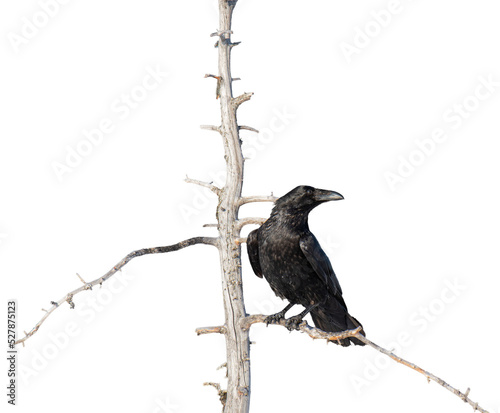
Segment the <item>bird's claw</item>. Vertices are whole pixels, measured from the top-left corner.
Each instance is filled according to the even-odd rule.
[[[285,326],[289,331],[298,330],[302,321],[303,321],[301,316],[295,316],[288,318],[285,322]]]
[[[265,318],[264,321],[266,324],[266,326],[270,324],[280,324],[280,321],[284,319],[284,315],[281,313],[275,313],[277,314],[270,315]]]

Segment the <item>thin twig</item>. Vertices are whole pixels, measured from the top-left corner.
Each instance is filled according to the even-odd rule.
[[[225,334],[226,332],[226,327],[224,326],[211,326],[213,327],[208,327],[198,328],[194,331],[198,334],[196,335],[213,334]]]
[[[239,198],[238,203],[239,206],[249,203],[260,202],[271,202],[273,203],[279,198],[272,195],[270,196],[251,196],[243,197]]]
[[[208,237],[194,237],[169,246],[156,247],[137,250],[130,253],[126,256],[104,275],[91,282],[87,283],[79,276],[84,285],[79,288],[72,291],[67,294],[58,301],[52,301],[52,307],[45,311],[44,315],[41,319],[30,332],[25,332],[25,336],[14,343],[17,344],[24,343],[25,341],[36,333],[45,320],[58,308],[65,302],[69,303],[71,308],[74,308],[73,297],[80,292],[88,290],[94,286],[99,284],[100,285],[111,277],[131,260],[142,255],[172,252],[197,244],[203,244],[207,245],[218,246],[218,238]]]
[[[258,132],[260,131],[254,128],[249,126],[242,125],[238,127],[240,128],[238,129],[242,130],[246,130],[251,131],[256,133],[260,133]]]
[[[239,230],[245,226],[254,224],[255,225],[261,225],[267,220],[266,218],[254,217],[249,217],[247,218],[242,218],[238,220],[236,224],[236,228]]]
[[[200,125],[200,127],[201,129],[214,131],[220,133],[221,131],[220,127],[213,125]]]
[[[220,366],[218,366],[216,370],[220,370],[224,368],[228,369],[227,368],[227,362],[222,363]]]
[[[221,193],[221,189],[210,182],[210,183],[192,179],[186,176],[185,181],[185,182],[195,184],[209,189],[217,195],[219,195]]]
[[[355,335],[356,338],[380,352],[386,355],[391,358],[397,362],[406,366],[412,369],[425,376],[428,381],[432,380],[448,390],[454,394],[462,400],[472,406],[476,410],[482,413],[488,413],[488,411],[480,407],[477,402],[473,402],[468,396],[470,391],[469,387],[464,394],[440,378],[429,372],[421,368],[413,363],[407,361],[396,355],[390,351],[385,349],[374,343],[359,333]]]

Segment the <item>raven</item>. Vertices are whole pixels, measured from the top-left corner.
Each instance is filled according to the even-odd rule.
[[[296,304],[304,306],[305,310],[299,314],[286,320],[286,327],[290,330],[298,328],[304,316],[310,312],[315,326],[327,332],[337,332],[356,328],[362,325],[349,314],[342,295],[342,290],[328,258],[316,238],[310,231],[308,225],[308,216],[311,210],[323,202],[343,199],[342,195],[336,192],[314,188],[310,186],[299,186],[277,200],[270,216],[259,228],[251,232],[247,238],[247,249],[251,265],[256,275],[267,280],[275,294],[282,299],[286,299],[290,302],[282,311],[266,318],[266,323],[279,321],[285,317],[286,312]],[[352,343],[358,345],[365,344],[354,337],[340,340],[341,346],[348,346]]]

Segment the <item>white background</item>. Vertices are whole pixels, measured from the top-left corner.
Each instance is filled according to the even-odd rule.
[[[408,336],[399,354],[436,374],[462,390],[472,387],[470,396],[488,410],[498,412],[499,216],[500,89],[498,85],[459,126],[444,120],[443,114],[467,99],[471,106],[481,77],[500,81],[498,3],[491,0],[404,0],[383,29],[371,13],[388,8],[388,1],[289,1],[240,0],[235,12],[233,41],[243,41],[233,52],[234,93],[256,92],[239,110],[239,122],[262,130],[259,136],[243,130],[247,157],[244,194],[282,195],[300,183],[340,191],[346,200],[321,206],[311,214],[310,226],[324,246],[339,277],[350,312],[364,324],[369,339],[392,348],[402,332]],[[0,253],[3,307],[9,297],[18,299],[19,333],[31,329],[49,303],[81,285],[75,273],[90,281],[97,278],[133,249],[171,244],[195,235],[216,235],[215,230],[201,225],[214,222],[215,197],[183,182],[185,175],[211,181],[224,167],[220,136],[199,129],[199,124],[217,124],[219,117],[214,80],[202,77],[217,70],[215,40],[208,35],[218,28],[215,1],[107,0],[67,1],[31,39],[15,48],[11,40],[42,8],[36,0],[20,0],[0,5],[1,48]],[[195,336],[194,328],[223,323],[218,255],[212,247],[196,246],[176,253],[138,258],[126,267],[126,286],[118,284],[75,297],[77,310],[59,309],[20,352],[18,412],[48,411],[57,412],[220,412],[215,390],[201,386],[204,381],[224,382],[224,372],[215,370],[225,359],[222,336]],[[468,412],[472,409],[450,393],[415,372],[379,357],[372,348],[339,348],[278,327],[256,325],[252,330],[252,412],[303,411]],[[69,147],[74,149],[83,140],[83,130],[92,130],[108,117],[116,128],[59,182],[52,162],[64,162]],[[419,147],[414,141],[428,139],[435,128],[443,128],[448,135],[393,192],[384,176]],[[254,276],[244,253],[244,284],[248,313],[276,312],[284,305],[263,281]],[[123,119],[111,109],[112,103],[142,83],[148,69],[159,65],[169,76]],[[368,42],[348,61],[340,46],[353,41],[365,27],[373,30]],[[241,210],[241,216],[268,215],[271,205],[250,205]],[[357,390],[352,380],[367,380]],[[63,332],[73,327],[72,338]]]

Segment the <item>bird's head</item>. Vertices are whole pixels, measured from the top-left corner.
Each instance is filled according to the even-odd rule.
[[[303,186],[298,186],[277,200],[274,207],[273,212],[278,212],[282,211],[288,213],[309,213],[314,208],[322,203],[330,201],[340,200],[344,199],[342,195],[336,192],[328,190],[319,189],[309,186],[301,185]]]

